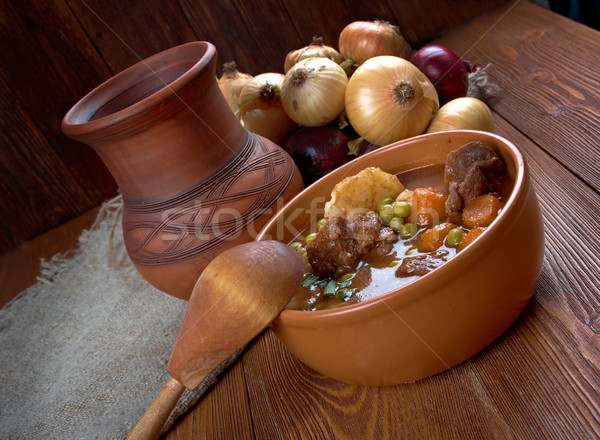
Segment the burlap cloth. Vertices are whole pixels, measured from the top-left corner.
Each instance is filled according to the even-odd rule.
[[[118,439],[126,436],[169,378],[166,366],[188,303],[154,289],[138,274],[124,251],[120,221],[122,202],[119,197],[104,204],[94,225],[80,236],[78,250],[68,255],[58,255],[43,264],[40,280],[0,311],[0,439]],[[218,378],[219,374],[236,359],[237,353],[219,367],[194,392],[186,390],[166,426],[165,430],[194,404]]]

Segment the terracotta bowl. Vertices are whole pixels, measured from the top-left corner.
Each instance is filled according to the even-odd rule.
[[[320,373],[339,380],[360,385],[387,385],[414,381],[446,370],[466,360],[483,349],[503,333],[516,319],[526,306],[535,289],[542,265],[544,249],[543,223],[538,201],[531,184],[529,172],[522,155],[513,144],[499,136],[485,132],[462,130],[423,135],[383,147],[342,166],[307,188],[288,203],[263,229],[257,239],[274,239],[290,242],[322,217],[324,204],[336,183],[368,166],[376,166],[388,172],[396,173],[433,163],[443,163],[448,153],[470,141],[479,140],[494,149],[503,158],[508,173],[515,183],[503,210],[491,226],[473,243],[439,268],[404,286],[367,301],[331,310],[315,311],[284,310],[271,326],[280,340],[297,358]]]

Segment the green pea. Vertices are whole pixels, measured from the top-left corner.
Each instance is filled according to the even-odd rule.
[[[390,228],[391,228],[395,231],[399,232],[401,230],[404,223],[403,219],[400,217],[394,217],[390,220],[389,224]]]
[[[289,245],[292,249],[297,250],[303,246],[301,242],[295,241]]]
[[[381,209],[379,213],[381,218],[383,222],[388,223],[394,218],[394,214],[392,205],[390,204],[385,204]]]
[[[356,274],[354,272],[350,272],[345,274],[340,277],[339,277],[338,281],[341,283],[348,281],[352,279],[353,279]]]
[[[408,202],[402,201],[393,204],[393,208],[394,212],[395,215],[402,218],[404,217],[408,217],[410,214],[411,210],[411,206]]]
[[[402,238],[407,239],[412,237],[418,232],[418,228],[416,224],[412,223],[408,222],[410,223],[405,223],[402,227],[400,231],[400,234]]]
[[[307,252],[303,252],[302,255],[303,258],[306,263],[308,263],[308,257]]]
[[[400,260],[394,259],[396,260],[392,260],[387,266],[389,267],[393,267],[397,266],[400,262]]]
[[[463,230],[459,228],[454,228],[448,232],[446,239],[446,245],[449,247],[457,247],[460,243],[462,241],[463,235]]]
[[[313,240],[315,239],[313,238],[315,238],[317,234],[315,233],[311,233],[307,235],[305,240],[306,242],[307,243],[308,243]]]
[[[408,249],[405,253],[405,255],[409,256],[414,254],[417,253],[417,248],[412,248]]]
[[[376,207],[377,212],[380,213],[381,213],[382,208],[386,205],[391,205],[394,201],[394,199],[387,197],[388,198],[383,198],[378,201]]]

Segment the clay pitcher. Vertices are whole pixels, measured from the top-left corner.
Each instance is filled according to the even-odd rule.
[[[99,154],[118,184],[124,200],[123,225],[124,240],[130,258],[143,277],[160,290],[183,299],[189,299],[193,287],[203,269],[218,253],[237,244],[253,240],[266,222],[283,204],[303,188],[301,176],[290,157],[277,145],[244,129],[229,107],[216,82],[216,48],[209,42],[192,42],[161,52],[121,72],[83,97],[64,117],[61,128],[65,134],[90,146]]]

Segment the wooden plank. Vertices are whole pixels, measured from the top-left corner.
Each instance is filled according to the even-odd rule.
[[[78,239],[81,231],[92,226],[99,208],[95,208],[29,241],[23,242],[19,247],[4,253],[0,254],[0,309],[17,295],[36,282],[40,267],[40,259],[48,260],[57,253],[65,253],[77,249],[79,243]]]
[[[446,372],[418,382],[389,387],[368,387],[346,384],[323,376],[309,368],[292,356],[271,332],[264,335],[246,355],[244,361],[257,438],[286,438],[290,439],[323,438],[349,439],[364,438],[392,439],[403,438],[458,438],[465,439],[510,438],[509,431],[476,376],[467,363]]]
[[[89,148],[64,136],[60,127],[62,117],[74,103],[93,88],[109,77],[110,73],[99,57],[67,5],[63,1],[49,2],[34,0],[23,2],[9,2],[2,0],[0,6],[5,24],[0,29],[0,43],[1,51],[0,75],[10,87],[28,115],[35,123],[64,163],[69,172],[95,204],[115,192],[116,186],[98,156]]]
[[[513,141],[522,151],[532,172],[532,179],[542,207],[546,237],[545,261],[539,284],[533,299],[518,325],[500,339],[486,356],[479,356],[472,363],[505,418],[510,419],[512,414],[518,414],[518,419],[511,428],[522,437],[540,435],[544,438],[592,438],[600,436],[600,393],[597,386],[600,381],[600,346],[598,342],[600,307],[600,242],[588,238],[600,236],[597,214],[600,210],[600,196],[503,119],[498,116],[495,120],[498,133]],[[586,231],[582,237],[577,231]]]
[[[0,190],[3,195],[0,199],[0,209],[3,214],[0,219],[0,252],[12,249],[22,242],[31,239],[87,210],[93,203],[71,175],[63,163],[22,107],[10,88],[0,79],[0,94],[4,97],[0,102],[0,144],[4,147],[0,148]]]
[[[491,107],[550,154],[575,172],[582,179],[600,191],[600,150],[597,145],[600,134],[600,84],[598,75],[597,56],[600,51],[600,40],[598,32],[528,2],[518,1],[506,11],[500,11],[473,22],[437,41],[480,66],[484,66],[491,61],[490,80],[502,88],[501,97],[490,102]],[[591,55],[582,58],[581,54]]]
[[[505,5],[509,0],[489,0],[485,1],[471,0],[455,0],[442,2],[434,0],[412,0],[397,2],[388,0],[390,7],[397,18],[397,22],[405,38],[414,46],[418,47],[470,20]]]
[[[13,168],[1,185],[10,192],[33,196],[36,201],[32,206],[23,201],[13,204],[11,216],[5,220],[11,225],[9,230],[17,230],[22,227],[27,238],[40,233],[95,206],[116,191],[116,184],[97,155],[88,147],[69,139],[61,133],[60,125],[63,115],[81,96],[110,75],[102,60],[98,57],[70,11],[62,1],[50,3],[37,0],[25,2],[12,2],[1,0],[0,5],[2,20],[0,30],[0,78],[10,93],[2,93],[2,105],[6,130],[1,140],[3,149],[2,158],[7,164],[19,163],[24,167],[28,160],[31,168],[19,174]],[[39,230],[26,227],[39,214],[36,210],[46,197],[44,211],[51,212],[50,205],[62,206],[43,223],[38,223]],[[2,238],[3,243],[15,242],[14,238]],[[3,229],[1,234],[8,235],[8,230]],[[18,178],[9,180],[11,175]]]
[[[306,43],[299,37],[292,19],[280,0],[269,0],[258,2],[248,2],[240,0],[225,0],[219,3],[217,7],[209,2],[201,2],[193,0],[179,0],[179,1],[199,39],[212,42],[217,47],[219,72],[223,63],[232,60],[237,63],[239,70],[254,75],[267,72],[283,72],[285,55],[292,49],[303,47]]]
[[[396,19],[387,3],[382,1],[368,2],[357,0],[349,1],[337,0],[325,2],[318,1],[288,0],[283,0],[303,43],[302,46],[289,48],[288,51],[300,48],[311,42],[313,36],[322,36],[325,44],[338,49],[339,35],[346,25],[354,21],[386,20],[391,23],[396,23]]]
[[[177,2],[167,2],[159,0],[154,0],[131,2],[124,2],[116,0],[67,0],[91,41],[108,65],[112,73],[116,73],[158,52],[183,43],[197,40],[197,37]]]
[[[212,438],[235,439],[254,439],[254,434],[252,424],[252,412],[249,404],[245,381],[243,362],[239,359],[222,377],[219,381],[190,412],[183,417],[165,436],[165,440],[177,440],[183,438]]]

